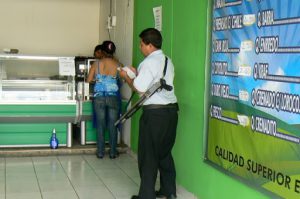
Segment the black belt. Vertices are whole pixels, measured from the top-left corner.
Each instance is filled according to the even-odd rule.
[[[170,103],[172,104],[167,104],[163,105],[157,104],[145,105],[143,106],[143,110],[158,109],[174,109],[179,110],[178,103]]]

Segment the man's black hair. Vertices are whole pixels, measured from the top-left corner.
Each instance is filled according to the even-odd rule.
[[[157,29],[153,28],[148,28],[144,30],[139,34],[139,36],[146,45],[151,44],[158,49],[161,49],[162,43],[162,38],[161,34]]]

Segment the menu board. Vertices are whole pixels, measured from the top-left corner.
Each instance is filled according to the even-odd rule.
[[[300,0],[214,0],[212,15],[212,39],[211,44],[209,108],[207,138],[206,158],[220,168],[237,176],[247,183],[251,183],[274,196],[286,198],[300,198],[300,67]]]

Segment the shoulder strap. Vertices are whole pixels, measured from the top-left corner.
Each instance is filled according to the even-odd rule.
[[[167,56],[165,56],[165,64],[163,74],[163,76],[160,80],[161,85],[160,88],[163,89],[168,90],[166,91],[171,91],[173,89],[172,86],[166,84],[166,80],[164,78],[166,73],[168,60]]]
[[[164,77],[166,73],[168,60],[167,56],[165,56],[165,63],[163,73],[163,77]]]
[[[96,62],[98,62],[97,67],[97,74],[100,74],[100,61],[100,60]]]

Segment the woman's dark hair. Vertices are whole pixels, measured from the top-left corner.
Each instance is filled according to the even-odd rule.
[[[110,41],[106,40],[108,41],[102,41],[104,42],[100,45],[97,45],[94,50],[94,53],[100,50],[104,52],[108,55],[113,55],[115,52],[116,48],[115,44],[111,41]]]
[[[139,34],[139,36],[146,45],[151,44],[158,49],[161,49],[162,43],[162,38],[161,34],[157,29],[153,28],[148,28],[144,30]]]
[[[97,45],[94,50],[94,53],[100,50],[101,50],[101,45]]]

